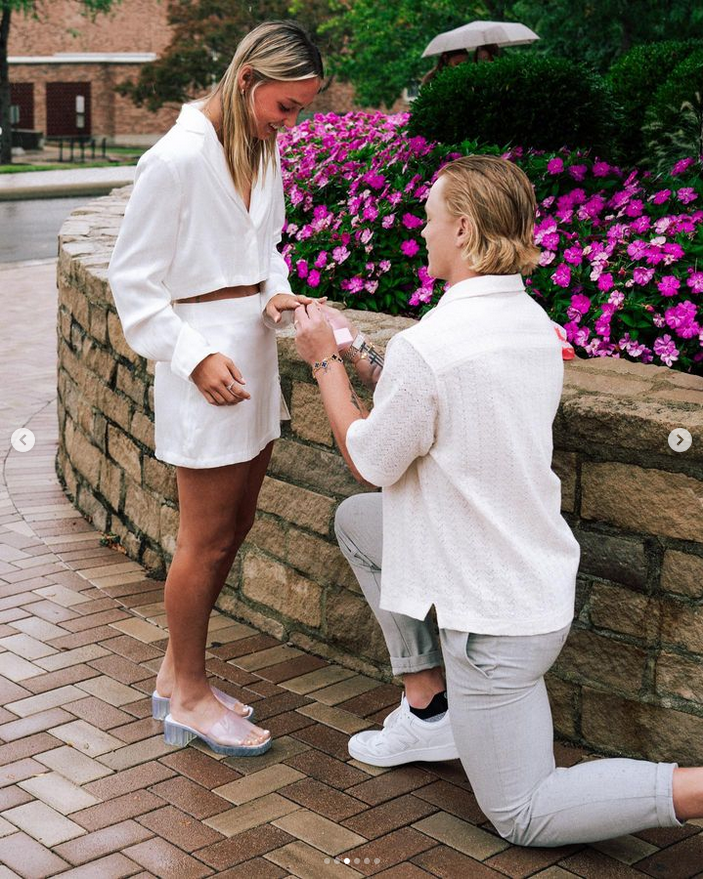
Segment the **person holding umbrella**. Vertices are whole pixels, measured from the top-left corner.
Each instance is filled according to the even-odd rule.
[[[441,34],[432,39],[424,51],[422,57],[440,56],[437,63],[422,79],[421,84],[424,85],[433,80],[442,69],[472,60],[476,63],[480,61],[492,61],[500,55],[502,47],[529,44],[539,39],[538,35],[521,23],[511,22],[498,22],[478,20]],[[469,53],[473,49],[473,57]]]

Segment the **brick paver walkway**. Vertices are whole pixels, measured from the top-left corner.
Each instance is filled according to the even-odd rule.
[[[151,720],[149,695],[167,641],[161,583],[145,578],[143,571],[119,552],[100,546],[100,536],[65,500],[52,466],[57,440],[53,364],[55,296],[52,265],[0,267],[4,334],[0,365],[3,451],[0,484],[0,869],[4,877],[203,877],[347,877],[372,874],[397,879],[424,877],[594,877],[703,877],[703,821],[678,830],[654,830],[596,845],[522,850],[500,840],[480,811],[458,761],[379,771],[348,759],[347,735],[380,722],[398,701],[399,690],[284,645],[220,614],[212,615],[208,667],[222,689],[256,706],[257,718],[273,731],[276,743],[266,755],[252,759],[222,759],[200,746],[177,749],[164,745],[160,724]],[[38,438],[32,453],[8,452],[10,432],[25,424]],[[565,766],[589,757],[583,751],[558,746],[558,762]]]

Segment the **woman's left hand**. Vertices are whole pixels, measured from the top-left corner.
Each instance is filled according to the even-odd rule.
[[[268,302],[265,309],[266,315],[275,323],[279,323],[281,319],[281,314],[285,311],[294,310],[302,305],[306,305],[315,301],[326,302],[326,297],[316,300],[310,297],[285,293],[280,293],[274,295]]]
[[[295,341],[298,352],[303,360],[312,365],[337,352],[337,346],[333,330],[328,321],[323,310],[319,306],[316,300],[296,308],[294,324],[296,329]]]

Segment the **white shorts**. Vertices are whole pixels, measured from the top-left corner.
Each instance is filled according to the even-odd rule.
[[[263,324],[260,294],[245,297],[190,303],[173,303],[174,310],[179,317],[201,333],[213,347],[233,360],[246,382],[245,387],[252,397],[235,405],[216,405],[209,403],[194,383],[183,379],[173,373],[168,362],[156,362],[154,390],[155,430],[155,458],[170,464],[190,468],[203,469],[253,460],[271,440],[280,437],[280,422],[284,408],[279,381],[276,333]]]

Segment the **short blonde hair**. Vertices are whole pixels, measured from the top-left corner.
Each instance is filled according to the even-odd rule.
[[[466,216],[469,220],[469,232],[463,255],[473,270],[481,274],[530,274],[539,262],[540,250],[534,243],[534,222],[536,203],[533,188],[527,175],[512,162],[495,156],[472,155],[460,158],[445,165],[439,172],[438,178],[445,178],[444,195],[447,208],[451,215],[458,218]]]
[[[257,26],[242,39],[226,72],[214,91],[222,96],[222,132],[225,155],[236,189],[241,194],[256,181],[260,161],[264,157],[264,170],[275,162],[276,134],[262,141],[256,137],[253,110],[253,93],[260,84],[273,81],[286,82],[317,78],[323,79],[324,74],[323,63],[319,51],[304,28],[294,21],[270,21]],[[246,65],[252,68],[251,87],[241,92],[238,83],[239,72]]]

